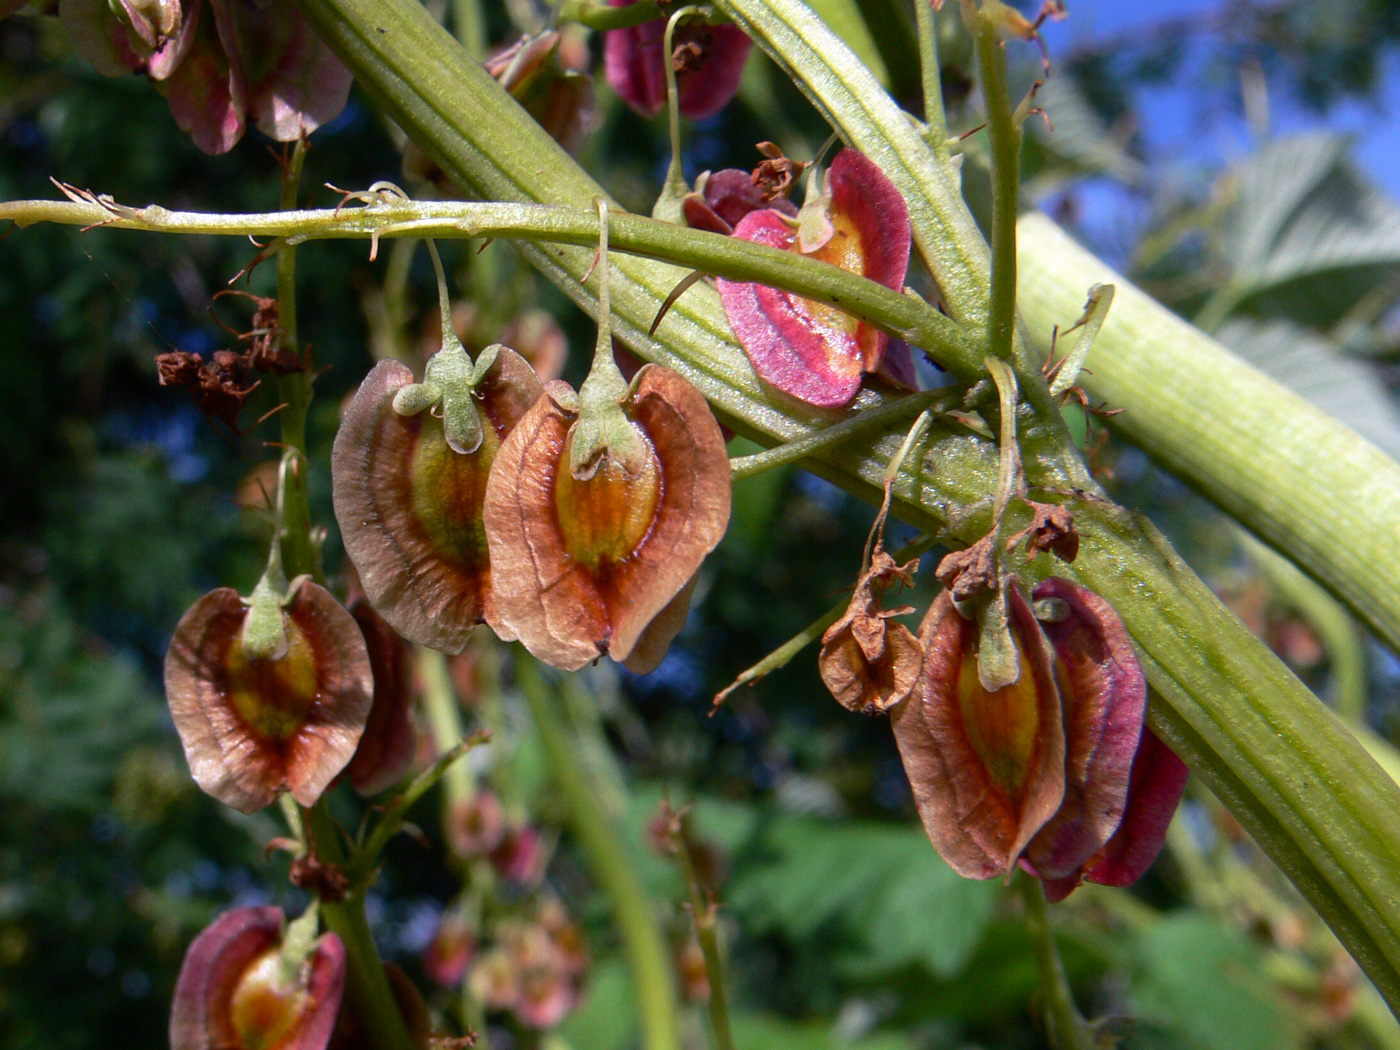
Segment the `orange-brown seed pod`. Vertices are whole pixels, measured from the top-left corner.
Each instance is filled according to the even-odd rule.
[[[345,413],[333,450],[334,504],[346,551],[356,568],[370,602],[395,630],[408,640],[453,654],[463,650],[474,626],[493,619],[490,558],[480,515],[488,474],[503,439],[539,396],[542,386],[527,362],[508,347],[498,346],[493,363],[466,397],[482,418],[479,446],[467,453],[455,450],[443,417],[427,407],[404,415],[401,392],[418,387],[410,370],[398,362],[381,361],[366,378]]]
[[[251,657],[245,645],[245,626],[253,610],[232,587],[209,592],[185,613],[175,630],[164,662],[167,701],[195,781],[209,794],[242,812],[253,812],[271,803],[284,789],[305,807],[313,804],[353,755],[368,717],[373,689],[370,661],[359,626],[328,591],[303,577],[277,611],[285,644],[266,658]]]
[[[336,934],[327,934],[302,949],[288,952],[284,939],[286,929],[281,909],[274,907],[237,908],[221,916],[192,942],[182,965],[173,1000],[170,1024],[171,1050],[324,1050],[331,1037],[343,991],[345,975],[345,951]]]
[[[487,485],[483,519],[490,547],[497,620],[540,660],[571,671],[607,654],[640,674],[653,669],[682,625],[698,566],[724,535],[730,512],[730,470],[720,429],[701,394],[675,371],[651,364],[637,374],[606,437],[584,436],[579,395],[560,380],[547,385],[543,396],[502,444]],[[589,441],[601,451],[581,470],[575,441]],[[630,445],[631,458],[616,451]]]

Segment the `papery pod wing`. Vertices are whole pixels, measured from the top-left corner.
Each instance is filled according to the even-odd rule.
[[[596,476],[591,482],[569,478],[568,442],[577,416],[562,405],[573,404],[574,393],[565,383],[555,381],[503,444],[488,482],[484,516],[490,542],[497,617],[536,657],[561,669],[575,670],[605,654],[627,662],[648,628],[690,581],[702,561],[723,536],[730,512],[729,468],[722,434],[703,397],[674,371],[650,364],[638,372],[625,411],[648,450],[654,475],[648,495],[631,492],[625,480]],[[606,500],[636,544],[589,565],[572,533],[588,525],[570,526],[568,500],[599,495],[598,485],[606,486]],[[666,619],[678,629],[684,620],[673,608]],[[649,642],[647,661],[659,658]]]
[[[417,735],[413,716],[414,704],[411,650],[364,598],[358,598],[349,608],[365,639],[372,670],[374,684],[372,705],[361,740],[346,770],[356,790],[363,795],[377,794],[397,784],[409,770],[417,751]]]
[[[213,155],[225,153],[241,139],[246,129],[248,106],[247,84],[239,55],[227,53],[221,39],[224,35],[220,20],[226,17],[214,0],[204,0],[211,9],[198,19],[184,59],[162,80],[156,82],[157,88],[166,98],[178,126],[189,135],[201,151]]]
[[[478,408],[490,422],[479,450],[463,456],[447,447],[441,420],[429,412],[403,417],[391,407],[396,391],[414,382],[413,372],[399,362],[383,361],[374,367],[347,408],[332,451],[333,500],[345,547],[376,610],[406,639],[453,654],[462,652],[475,625],[494,619],[490,559],[481,515],[488,477],[501,442],[544,389],[529,364],[504,346],[478,389]]]
[[[1019,588],[1012,584],[1007,590],[1013,631],[1021,651],[1022,671],[1019,682],[990,694],[979,683],[976,655],[977,626],[958,615],[948,591],[940,592],[921,625],[919,640],[923,648],[923,666],[912,695],[891,709],[892,728],[925,830],[941,856],[960,875],[984,879],[1007,874],[1031,839],[1057,811],[1063,799],[1065,747],[1061,705],[1047,644]]]
[[[241,636],[248,609],[234,589],[220,588],[203,597],[184,614],[175,630],[164,662],[167,701],[195,781],[210,795],[246,813],[266,807],[285,789],[302,805],[313,805],[354,753],[370,709],[373,686],[369,657],[358,625],[327,590],[304,580],[282,612],[289,646],[282,658],[253,661],[244,657]]]
[[[1066,750],[1065,799],[1059,811],[1029,844],[1026,856],[1038,874],[1048,879],[1073,875],[1118,829],[1127,805],[1130,773],[1139,747],[1146,710],[1146,684],[1128,633],[1111,605],[1093,592],[1053,576],[1035,588],[1034,598],[1061,600],[1069,611],[1063,620],[1041,624],[1056,656],[1062,695],[1065,701]]]

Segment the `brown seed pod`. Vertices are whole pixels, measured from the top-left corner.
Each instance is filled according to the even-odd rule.
[[[990,692],[980,682],[977,657],[978,626],[957,613],[949,591],[941,592],[924,619],[919,635],[924,654],[923,667],[912,695],[891,709],[892,728],[925,830],[943,859],[958,873],[971,878],[993,878],[1009,872],[1036,833],[1057,813],[1065,794],[1065,738],[1062,708],[1049,646],[1018,585],[1007,588],[1010,625],[1020,652],[1020,675],[1012,684]]]
[[[859,579],[846,613],[823,634],[818,663],[823,682],[844,707],[860,714],[880,714],[910,694],[917,680],[922,662],[922,651],[913,633],[902,624],[890,622],[892,618],[913,612],[912,605],[885,610],[880,601],[885,590],[898,581],[910,586],[917,558],[900,567],[884,549],[876,548],[869,568]]]
[[[503,345],[471,397],[484,422],[479,448],[465,455],[450,448],[442,417],[427,409],[406,415],[395,409],[395,396],[415,383],[410,369],[394,361],[380,362],[368,375],[346,411],[332,453],[334,507],[347,554],[356,567],[369,600],[390,625],[406,639],[453,654],[462,651],[473,628],[483,621],[493,621],[490,559],[480,513],[489,473],[502,441],[543,391],[538,378],[525,360]]]
[[[303,578],[280,610],[287,645],[278,656],[252,660],[245,652],[242,633],[251,609],[233,588],[220,588],[204,596],[180,618],[167,652],[164,672],[167,698],[193,777],[203,790],[231,807],[251,813],[271,803],[285,789],[302,805],[312,806],[353,755],[370,711],[373,688],[370,662],[359,626],[326,589]]]
[[[274,907],[238,908],[223,915],[194,939],[186,955],[175,988],[170,1023],[171,1050],[323,1050],[331,1037],[343,992],[345,973],[345,951],[336,934],[322,935],[301,959],[288,959],[283,952],[285,926],[281,909]]]
[[[639,453],[631,473],[621,457],[607,450],[583,472],[571,466],[572,443],[580,432],[579,398],[565,382],[551,382],[542,397],[503,443],[488,481],[483,515],[491,554],[496,619],[491,622],[513,633],[539,660],[572,671],[607,653],[640,674],[653,669],[684,622],[687,592],[703,559],[723,538],[730,512],[730,470],[720,429],[701,394],[673,370],[650,364],[639,371],[621,408]]]

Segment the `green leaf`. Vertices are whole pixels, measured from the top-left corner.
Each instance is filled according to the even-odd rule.
[[[843,1038],[831,1025],[793,1022],[771,1016],[740,1015],[733,1018],[732,1025],[735,1044],[749,1050],[912,1050],[914,1044],[908,1036],[891,1033],[877,1033],[854,1039]]]
[[[835,824],[809,818],[775,819],[751,850],[739,856],[726,901],[751,932],[779,931],[795,940],[819,937],[845,945],[838,963],[852,976],[872,977],[913,964],[923,964],[933,976],[947,977],[958,972],[976,947],[999,894],[997,885],[962,879],[945,865],[918,828],[856,822]]]
[[[812,9],[852,50],[867,66],[882,85],[888,88],[890,81],[889,72],[856,0],[812,0]]]
[[[626,965],[620,960],[611,958],[597,961],[590,971],[581,1006],[566,1017],[557,1031],[569,1045],[590,1050],[627,1050],[636,1045],[638,1028],[632,984]]]
[[[1350,141],[1343,136],[1316,134],[1277,140],[1252,155],[1227,176],[1238,192],[1238,204],[1224,226],[1232,280],[1223,295],[1237,302],[1273,292],[1269,306],[1285,309],[1303,324],[1327,327],[1380,282],[1400,270],[1400,209],[1349,162]]]
[[[1296,1019],[1287,1013],[1260,973],[1261,953],[1235,929],[1204,915],[1194,913],[1167,917],[1137,935],[1134,946],[1135,962],[1131,996],[1143,1016],[1189,1036],[1189,1044],[1207,1050],[1290,1050],[1303,1044],[1303,1033]]]

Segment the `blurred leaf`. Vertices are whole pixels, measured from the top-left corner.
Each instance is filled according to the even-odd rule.
[[[888,87],[890,83],[889,72],[862,13],[861,7],[857,0],[809,0],[809,7],[841,37],[870,69],[882,86]]]
[[[1027,139],[1027,192],[1034,194],[1046,192],[1054,182],[1081,175],[1105,175],[1131,186],[1141,185],[1145,180],[1144,164],[1127,151],[1125,139],[1113,132],[1087,97],[1077,77],[1063,69],[1044,81],[1034,100],[1048,114],[1049,122],[1033,116],[1027,126],[1031,132]]]
[[[1303,1045],[1303,1033],[1295,1018],[1288,1015],[1260,973],[1261,964],[1258,950],[1238,931],[1202,914],[1193,913],[1169,916],[1138,934],[1135,947],[1136,963],[1132,995],[1142,1016],[1180,1031],[1202,1050],[1286,1050]]]
[[[910,1050],[914,1044],[908,1036],[891,1033],[878,1033],[855,1039],[844,1039],[829,1025],[792,1022],[769,1016],[738,1016],[733,1019],[732,1025],[735,1044],[749,1050]]]
[[[569,1015],[559,1028],[559,1033],[569,1045],[590,1050],[626,1050],[636,1044],[637,1023],[634,994],[628,969],[621,961],[610,959],[597,963],[591,970],[581,1006]]]
[[[837,824],[806,818],[778,818],[764,830],[752,852],[739,856],[726,901],[752,931],[777,930],[796,940],[839,933],[843,948],[837,964],[854,976],[871,976],[921,962],[933,975],[949,977],[961,968],[977,945],[1000,891],[995,884],[963,880],[942,862],[919,828],[856,822]]]
[[[1356,431],[1393,457],[1400,459],[1400,415],[1378,372],[1371,365],[1342,354],[1332,342],[1286,319],[1261,321],[1235,315],[1215,332],[1217,338],[1242,358]]]
[[[1315,134],[1274,141],[1247,159],[1229,175],[1237,188],[1238,202],[1224,230],[1232,283],[1222,294],[1234,304],[1269,293],[1268,302],[1251,304],[1270,313],[1286,312],[1302,323],[1327,328],[1381,281],[1400,270],[1400,208],[1358,171],[1348,158],[1350,140],[1339,135]]]

